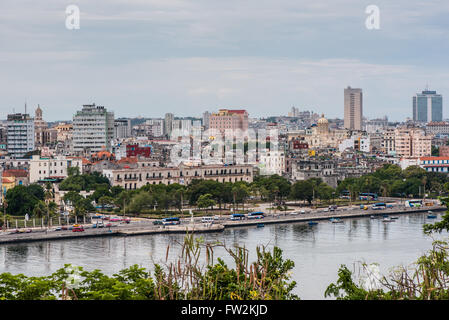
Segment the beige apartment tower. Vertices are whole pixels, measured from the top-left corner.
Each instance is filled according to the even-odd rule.
[[[348,88],[344,89],[344,128],[351,130],[362,130],[363,103],[363,98],[362,89],[358,88],[352,88],[348,86]]]

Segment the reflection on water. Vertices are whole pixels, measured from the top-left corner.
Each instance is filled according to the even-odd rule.
[[[431,248],[432,239],[422,233],[422,224],[441,220],[441,215],[435,220],[428,220],[425,214],[402,215],[395,222],[385,223],[381,219],[359,218],[349,219],[337,224],[326,221],[319,221],[318,225],[310,226],[306,223],[266,225],[262,228],[252,227],[242,227],[226,229],[223,233],[207,234],[200,235],[207,242],[219,241],[228,247],[243,246],[250,250],[249,255],[250,262],[256,259],[255,246],[265,245],[269,247],[278,246],[284,251],[284,257],[294,261],[293,279],[299,284],[295,291],[303,299],[324,299],[324,291],[330,283],[336,281],[338,269],[342,263],[352,270],[357,260],[369,263],[378,262],[384,274],[393,266],[408,265],[415,261],[417,257]],[[167,235],[166,234],[128,237],[93,238],[9,245],[0,245],[0,272],[23,273],[27,275],[47,275],[69,263],[90,270],[99,269],[108,274],[113,274],[131,265],[136,264],[152,270],[154,263],[165,264],[168,244],[168,261],[173,261],[178,257],[183,236],[179,234]],[[222,258],[232,267],[233,263],[222,247],[215,247],[213,256]],[[448,233],[443,233],[439,238],[446,238]]]

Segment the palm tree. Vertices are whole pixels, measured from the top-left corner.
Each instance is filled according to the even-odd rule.
[[[33,217],[39,218],[43,218],[47,212],[47,206],[45,202],[41,200],[35,205],[35,206],[33,209]]]

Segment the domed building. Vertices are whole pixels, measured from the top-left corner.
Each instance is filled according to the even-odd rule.
[[[306,136],[306,140],[310,148],[318,149],[321,148],[338,148],[338,146],[343,140],[347,138],[348,131],[345,129],[337,129],[329,130],[329,122],[324,116],[324,114],[319,118],[316,125],[311,127],[311,135]]]
[[[324,115],[323,113],[321,117],[317,122],[317,130],[318,134],[323,135],[328,134],[329,132],[329,124],[328,120],[324,117]]]

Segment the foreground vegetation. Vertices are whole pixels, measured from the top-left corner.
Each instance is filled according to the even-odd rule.
[[[273,299],[278,300],[299,298],[291,292],[297,284],[290,280],[290,272],[294,265],[292,261],[283,259],[281,250],[275,246],[271,252],[264,247],[257,247],[257,260],[250,264],[248,260],[248,249],[237,247],[231,249],[225,248],[235,264],[235,268],[228,267],[220,257],[215,263],[214,256],[214,247],[223,245],[217,243],[213,244],[203,242],[200,238],[195,240],[191,235],[187,235],[182,246],[182,250],[178,260],[163,265],[155,264],[153,273],[136,265],[126,268],[111,276],[103,274],[100,270],[86,271],[81,268],[67,265],[49,276],[39,277],[28,277],[22,274],[16,275],[6,273],[0,274],[0,299],[15,300],[124,300],[140,300],[144,299],[159,300],[199,299],[220,300],[260,300]],[[199,260],[202,253],[206,258],[206,266],[200,265]],[[171,247],[167,247],[167,258]]]

